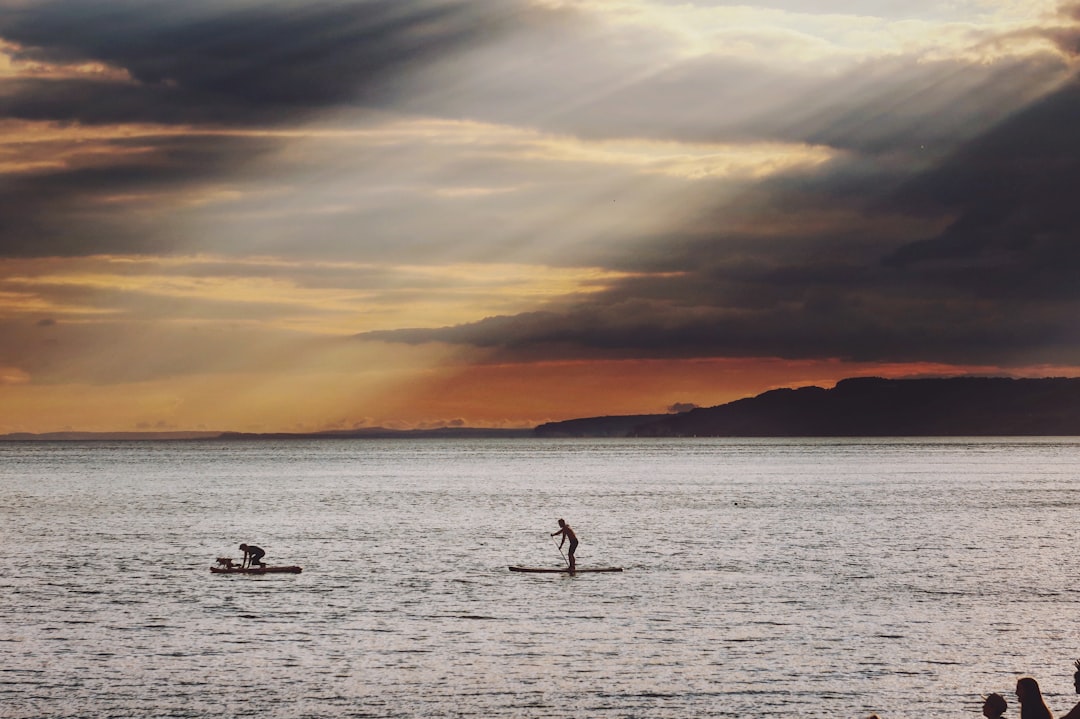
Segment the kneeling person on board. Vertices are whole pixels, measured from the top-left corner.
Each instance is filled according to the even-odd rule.
[[[551,536],[562,535],[559,546],[561,550],[564,542],[568,539],[570,543],[568,553],[569,570],[573,572],[576,568],[575,552],[578,544],[578,541],[574,532],[564,519],[559,519],[558,523],[561,529],[551,534]]]
[[[240,544],[239,548],[244,552],[243,567],[250,567],[257,564],[261,568],[266,567],[265,563],[261,561],[266,552],[258,546],[245,544]]]

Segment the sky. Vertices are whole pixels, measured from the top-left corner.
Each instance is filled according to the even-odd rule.
[[[310,431],[367,427],[527,426],[573,417],[650,413],[719,404],[781,386],[830,385],[849,376],[1080,376],[1080,81],[1080,4],[1043,0],[775,0],[745,4],[706,0],[0,0],[0,432],[177,430]]]

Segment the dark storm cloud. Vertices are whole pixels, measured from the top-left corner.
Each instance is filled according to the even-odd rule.
[[[1076,188],[1080,186],[1080,135],[1075,131],[1080,113],[1080,82],[1074,79],[1059,91],[1037,103],[958,152],[948,163],[909,182],[895,200],[905,210],[942,213],[954,218],[940,234],[903,246],[889,257],[890,264],[909,272],[964,288],[975,295],[993,300],[1080,300],[1080,204],[1076,200]]]
[[[297,122],[338,107],[380,107],[390,103],[407,73],[469,42],[477,33],[490,32],[513,6],[509,3],[377,0],[305,3],[193,1],[87,2],[75,0],[0,3],[0,38],[20,47],[15,59],[65,67],[94,62],[127,72],[130,81],[111,74],[32,73],[0,80],[0,118],[98,125],[142,123],[246,128]],[[197,134],[184,139],[167,136],[134,140],[101,140],[93,167],[83,164],[0,176],[0,256],[33,256],[174,251],[185,239],[172,216],[101,200],[131,193],[182,191],[207,183],[226,182],[240,170],[288,141]],[[137,141],[140,153],[124,153]]]
[[[113,202],[108,199],[123,195],[150,196],[220,177],[273,148],[274,142],[260,138],[166,136],[108,143],[115,149],[142,148],[133,158],[123,155],[108,163],[21,174],[0,181],[0,255],[26,257],[55,255],[70,256],[105,253],[137,253],[173,250],[185,240],[179,227],[173,228],[151,204]]]
[[[0,99],[0,113],[11,117],[102,122],[191,122],[223,124],[283,122],[341,104],[384,101],[395,92],[395,81],[412,66],[428,62],[486,32],[498,16],[487,2],[402,2],[395,0],[302,3],[226,2],[214,0],[87,3],[80,0],[0,4],[0,37],[23,47],[19,59],[66,64],[98,62],[127,71],[135,82],[21,79]]]
[[[552,356],[774,356],[788,358],[836,357],[850,360],[1011,364],[1080,363],[1080,205],[1074,199],[1080,183],[1080,137],[1075,130],[1080,113],[1080,85],[1075,80],[948,154],[926,170],[883,164],[868,167],[856,156],[839,160],[816,173],[772,178],[747,191],[739,202],[721,207],[670,236],[666,254],[641,255],[634,269],[676,274],[628,279],[574,306],[514,317],[498,317],[459,327],[379,333],[377,339],[408,342],[441,341],[485,347],[505,357]]]
[[[762,288],[763,293],[774,292],[773,302],[763,307],[734,309],[701,304],[693,307],[640,299],[631,302],[583,305],[563,311],[491,318],[467,325],[431,330],[405,330],[365,333],[360,339],[416,344],[435,342],[469,345],[493,351],[493,357],[506,361],[578,358],[689,358],[713,356],[801,359],[838,358],[853,361],[922,362],[1021,364],[1027,362],[1076,362],[1078,338],[1073,330],[1075,311],[1027,312],[1022,306],[1003,314],[974,302],[952,301],[931,297],[909,297],[878,290],[866,296],[853,287],[802,287],[797,301],[785,302],[775,297],[775,288]]]

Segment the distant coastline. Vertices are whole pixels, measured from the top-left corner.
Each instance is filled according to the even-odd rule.
[[[1015,379],[996,377],[966,377],[894,380],[869,377],[841,380],[832,390],[811,386],[794,389],[780,389],[715,407],[695,409],[681,414],[650,417],[626,427],[618,427],[619,418],[600,418],[543,424],[535,430],[538,437],[612,436],[612,429],[627,437],[858,437],[909,436],[1080,436],[1080,378]]]
[[[592,417],[546,423],[530,429],[455,427],[403,430],[378,427],[305,433],[194,432],[89,432],[13,433],[0,436],[0,441],[68,441],[334,439],[431,439],[659,437],[797,437],[946,436],[1080,436],[1080,378],[1015,379],[999,377],[964,377],[896,380],[865,377],[840,380],[832,390],[814,386],[774,390],[714,407],[693,409],[683,413]]]
[[[536,436],[533,428],[515,429],[451,427],[405,430],[375,427],[352,430],[336,430],[306,433],[275,432],[267,433],[255,433],[228,431],[118,432],[83,432],[73,431],[42,433],[13,433],[0,435],[0,441],[179,441],[234,440],[343,439],[476,439],[499,438],[527,438]]]

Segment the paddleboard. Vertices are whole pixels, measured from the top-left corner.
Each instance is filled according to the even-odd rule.
[[[547,568],[514,566],[509,566],[509,570],[513,572],[536,573],[570,573],[570,569],[565,567],[561,568]],[[623,567],[600,567],[596,568],[577,568],[573,573],[619,572],[623,571]]]
[[[213,573],[234,574],[256,574],[279,573],[290,573],[297,574],[302,572],[302,568],[298,566],[269,566],[261,568],[257,567],[249,568],[212,566],[209,570]]]

